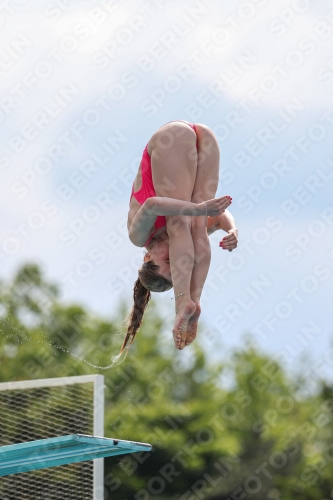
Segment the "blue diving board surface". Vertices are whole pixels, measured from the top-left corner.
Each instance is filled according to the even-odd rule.
[[[62,465],[77,462],[130,453],[146,451],[151,451],[152,447],[151,444],[91,436],[79,434],[70,435],[51,438],[4,446],[0,447],[0,476],[21,473],[34,470]]]

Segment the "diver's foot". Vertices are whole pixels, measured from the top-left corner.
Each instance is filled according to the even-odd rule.
[[[201,307],[199,303],[196,303],[196,309],[194,313],[190,318],[188,324],[187,333],[185,341],[186,346],[191,344],[196,337],[198,325],[198,321],[201,313]]]
[[[196,310],[196,306],[194,302],[189,298],[188,300],[179,306],[179,309],[176,315],[175,322],[173,330],[174,344],[177,349],[182,350],[185,346],[187,335],[189,319],[192,317]]]

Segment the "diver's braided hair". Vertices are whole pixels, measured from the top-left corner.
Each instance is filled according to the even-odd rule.
[[[145,310],[151,297],[151,291],[158,292],[168,291],[173,286],[171,281],[158,274],[159,266],[150,261],[148,261],[143,263],[138,272],[139,276],[134,285],[133,297],[134,303],[132,310],[128,318],[126,335],[120,352],[123,352],[130,339],[130,343],[128,347],[132,344],[139,328],[140,328]]]

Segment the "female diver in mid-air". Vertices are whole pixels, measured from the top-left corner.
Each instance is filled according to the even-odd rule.
[[[207,126],[200,124],[193,124],[183,121],[173,121],[164,125],[153,134],[144,150],[139,169],[133,184],[128,216],[128,226],[129,238],[134,245],[148,249],[134,286],[134,305],[130,315],[125,339],[122,346],[121,352],[132,343],[141,324],[144,311],[150,299],[151,291],[161,292],[174,288],[176,315],[173,331],[175,347],[180,350],[193,341],[196,335],[200,311],[200,297],[209,269],[211,254],[208,236],[218,229],[222,229],[228,233],[219,244],[223,249],[231,251],[237,246],[238,234],[234,219],[227,209],[232,200],[228,195],[214,199],[219,179],[219,146],[213,133]]]

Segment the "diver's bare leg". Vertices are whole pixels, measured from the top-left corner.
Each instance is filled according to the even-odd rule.
[[[151,153],[153,182],[157,196],[168,197],[190,202],[195,184],[197,169],[196,134],[187,124],[176,122],[164,126],[155,133],[151,140]],[[171,273],[175,296],[182,294],[175,299],[176,316],[173,331],[175,345],[176,349],[184,349],[187,332],[188,321],[195,311],[196,307],[190,296],[190,286],[194,260],[194,249],[191,231],[191,216],[169,216],[167,220],[167,229],[169,240],[169,256]]]

